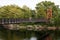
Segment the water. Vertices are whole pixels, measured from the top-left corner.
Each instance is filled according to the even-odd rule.
[[[0,40],[37,40],[37,38],[34,32],[30,31],[17,31],[5,30],[0,30]]]
[[[34,32],[34,31],[27,31],[25,30],[25,31],[11,31],[11,30],[0,30],[0,40],[41,40],[39,38],[41,36],[41,34],[39,35],[39,33],[38,32]],[[60,40],[60,37],[59,36],[56,37],[52,34],[54,39],[53,40]],[[56,38],[58,38],[56,39]],[[40,32],[41,33],[41,32]]]
[[[31,37],[30,40],[37,40],[37,38],[35,37]]]

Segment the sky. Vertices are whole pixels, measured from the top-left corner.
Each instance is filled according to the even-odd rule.
[[[17,5],[21,7],[24,5],[25,5],[31,9],[35,9],[37,3],[41,2],[42,1],[49,1],[53,2],[57,5],[60,5],[60,0],[0,0],[0,7],[6,5]]]

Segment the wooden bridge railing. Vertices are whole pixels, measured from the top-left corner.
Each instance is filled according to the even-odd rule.
[[[47,22],[49,20],[45,19],[26,19],[14,18],[0,18],[0,24],[16,24],[24,22]]]

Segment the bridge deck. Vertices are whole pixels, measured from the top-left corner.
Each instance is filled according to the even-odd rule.
[[[4,19],[0,19],[0,24],[18,24],[24,22],[47,22],[47,19],[25,19],[13,18],[2,18]]]

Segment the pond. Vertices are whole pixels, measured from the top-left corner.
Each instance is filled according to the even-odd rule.
[[[37,40],[37,38],[34,32],[30,31],[17,31],[5,30],[0,30],[0,40]]]
[[[18,31],[14,30],[0,30],[0,40],[41,40],[38,38],[41,38],[39,37],[43,35],[43,33],[36,31],[27,31],[29,30],[22,31],[16,30]]]
[[[22,31],[16,30],[18,31],[14,30],[13,31],[11,30],[0,30],[0,40],[40,40],[42,39],[38,39],[45,33],[33,31],[29,31],[25,30],[26,31]],[[55,34],[52,34],[53,38],[53,40],[60,40],[60,37],[58,35],[57,37],[53,35]],[[44,38],[43,37],[43,39],[44,39]]]

